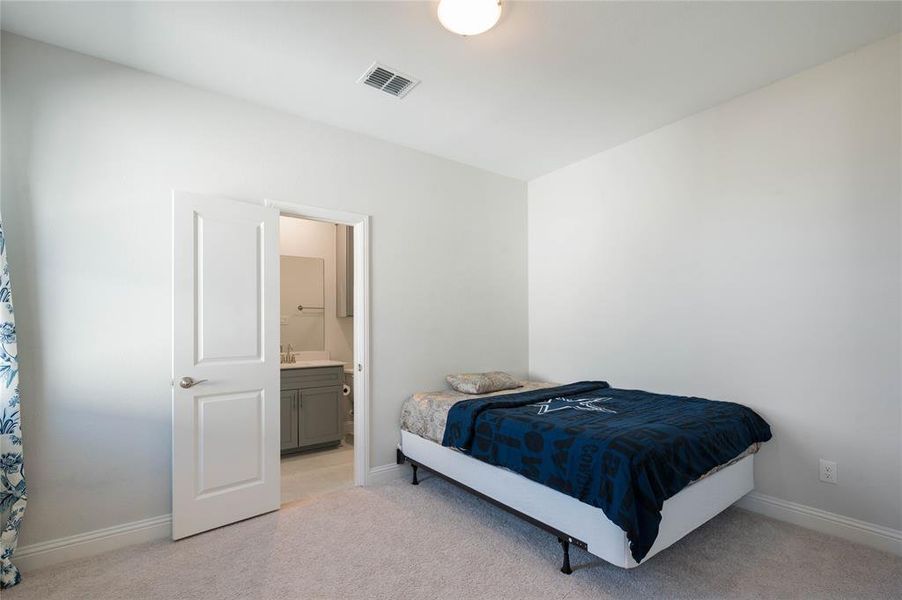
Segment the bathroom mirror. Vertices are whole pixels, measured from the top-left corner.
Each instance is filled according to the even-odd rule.
[[[287,352],[289,343],[294,351],[324,350],[324,260],[319,258],[288,256],[280,256],[280,308],[281,314],[280,343]]]

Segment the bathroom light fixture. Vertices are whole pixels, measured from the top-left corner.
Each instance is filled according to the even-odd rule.
[[[492,28],[498,21],[502,11],[501,0],[440,0],[438,7],[437,14],[440,23],[449,31],[465,36],[477,35],[485,32]]]

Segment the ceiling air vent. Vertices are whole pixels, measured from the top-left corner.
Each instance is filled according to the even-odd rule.
[[[401,73],[394,69],[378,63],[373,63],[367,70],[358,80],[358,82],[370,86],[395,97],[402,98],[421,81]]]

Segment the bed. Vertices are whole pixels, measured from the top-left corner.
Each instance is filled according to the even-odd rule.
[[[668,547],[754,489],[753,468],[755,451],[771,436],[769,426],[752,410],[737,404],[612,388],[605,382],[580,382],[564,385],[527,381],[520,388],[487,394],[465,394],[449,390],[415,394],[403,404],[398,462],[411,462],[414,484],[418,484],[417,471],[421,467],[555,535],[563,550],[562,572],[570,574],[569,548],[572,543],[617,566],[631,569]]]

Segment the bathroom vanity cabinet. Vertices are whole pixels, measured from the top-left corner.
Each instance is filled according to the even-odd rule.
[[[281,450],[282,454],[328,446],[336,446],[341,442],[342,436],[341,401],[343,378],[343,366],[327,366],[325,367],[282,369],[280,405],[281,421]]]

